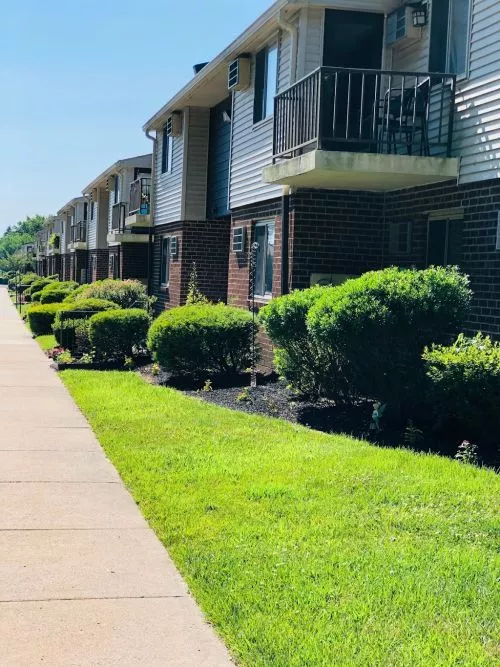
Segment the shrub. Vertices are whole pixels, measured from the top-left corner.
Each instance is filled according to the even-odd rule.
[[[37,304],[31,305],[26,312],[26,316],[31,330],[35,336],[50,334],[52,333],[52,328],[56,315],[65,308],[64,304],[58,303],[54,303],[45,305]]]
[[[64,301],[68,303],[73,303],[82,295],[84,291],[88,289],[89,285],[87,284],[83,284],[78,286],[66,297]]]
[[[62,282],[54,282],[45,286],[41,292],[40,297],[40,301],[42,304],[47,303],[54,303],[61,302],[79,285],[73,281],[64,281]]]
[[[57,343],[61,346],[69,350],[75,356],[81,356],[91,351],[89,331],[89,319],[68,319],[60,320],[58,314],[53,325],[53,330]]]
[[[163,313],[153,323],[148,334],[148,347],[162,367],[176,374],[189,374],[198,375],[213,372],[239,372],[251,365],[252,315],[247,311],[222,304],[197,304],[177,307]]]
[[[274,299],[260,310],[259,316],[266,332],[275,346],[274,355],[274,363],[277,372],[296,389],[305,394],[312,396],[330,395],[339,398],[348,394],[348,387],[339,372],[339,366],[335,357],[331,357],[329,349],[324,346],[319,346],[308,330],[306,320],[309,310],[316,301],[332,288],[316,286],[305,290],[298,290],[279,298]]]
[[[41,294],[42,290],[47,286],[55,282],[52,278],[38,278],[32,282],[30,287],[25,290],[25,296],[29,296],[32,301],[39,301]]]
[[[85,286],[85,289],[79,290],[74,300],[92,298],[105,299],[113,302],[123,309],[132,308],[147,309],[149,304],[146,288],[143,284],[135,280],[119,280],[105,279]]]
[[[375,398],[387,404],[399,414],[411,406],[421,390],[424,374],[421,356],[424,347],[432,342],[447,342],[450,334],[458,328],[467,313],[471,296],[468,279],[455,268],[432,267],[425,270],[391,268],[380,271],[370,272],[327,291],[311,308],[307,317],[308,329],[319,345],[328,348],[330,354],[337,354],[342,364],[342,373],[349,381],[357,394],[369,398]]]
[[[89,326],[90,342],[97,356],[106,359],[117,359],[122,360],[136,352],[145,348],[147,335],[150,322],[150,318],[147,312],[141,309],[124,309],[98,313],[90,317]]]
[[[497,445],[500,439],[500,342],[492,342],[490,338],[479,333],[471,339],[461,334],[451,346],[434,345],[425,349],[423,356],[427,375],[430,381],[430,396],[433,407],[434,416],[440,430],[474,442],[478,442],[482,449]]]
[[[84,319],[89,317],[93,314],[98,312],[115,309],[115,311],[119,307],[113,302],[102,299],[92,298],[80,299],[69,303],[65,301],[63,303],[65,307],[61,312],[61,314],[58,320],[71,319]]]

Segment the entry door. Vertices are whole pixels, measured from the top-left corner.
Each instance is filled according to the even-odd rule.
[[[323,125],[327,140],[325,148],[333,150],[367,151],[373,147],[373,116],[374,100],[378,93],[376,76],[368,74],[364,77],[364,85],[362,73],[353,73],[341,72],[337,76],[327,75],[327,86]],[[379,70],[382,66],[384,16],[381,14],[325,9],[323,64],[330,67],[366,70]]]

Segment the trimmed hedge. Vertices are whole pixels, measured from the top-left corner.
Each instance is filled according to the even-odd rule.
[[[252,314],[242,309],[221,304],[197,304],[177,307],[163,313],[153,323],[148,334],[148,347],[162,367],[176,374],[191,374],[195,376],[215,372],[220,373],[239,372],[251,365]]]
[[[451,434],[459,440],[467,439],[482,446],[482,453],[498,454],[498,447],[500,436],[500,342],[493,342],[490,338],[479,333],[471,339],[461,334],[451,346],[434,345],[425,349],[423,356],[427,376],[430,382],[429,395],[435,420],[440,431],[449,436]]]
[[[58,344],[71,352],[75,356],[90,352],[91,348],[89,334],[89,319],[66,319],[62,321],[58,320],[58,314],[56,318],[53,328],[54,335]]]
[[[40,301],[42,304],[47,303],[56,303],[61,302],[79,285],[73,281],[64,281],[62,282],[55,282],[45,286],[42,291],[40,297]]]
[[[65,307],[61,312],[59,320],[70,319],[84,319],[89,317],[89,313],[95,313],[119,308],[115,303],[102,299],[90,298],[88,299],[81,299],[71,303],[64,301],[63,303]]]
[[[30,329],[35,336],[50,334],[52,333],[52,328],[56,315],[64,309],[65,305],[61,303],[54,303],[50,304],[35,304],[30,306],[26,311],[26,315]]]
[[[123,309],[131,308],[148,309],[149,301],[146,288],[143,284],[136,280],[120,280],[106,279],[86,285],[84,289],[78,290],[75,300],[94,298],[112,301]]]
[[[134,352],[138,352],[145,349],[150,320],[148,313],[142,309],[120,309],[94,314],[89,321],[89,336],[91,345],[95,352],[96,356],[105,359],[116,359],[121,360],[128,356],[132,356]]]

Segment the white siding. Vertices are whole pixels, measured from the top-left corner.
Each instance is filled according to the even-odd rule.
[[[184,135],[173,137],[172,162],[171,171],[163,174],[161,172],[162,150],[162,133],[159,131],[153,177],[155,180],[154,195],[155,199],[154,210],[154,222],[155,226],[177,221],[181,220],[182,210],[182,184],[184,164]],[[183,135],[185,132],[185,121],[183,124]]]
[[[421,30],[421,38],[417,41],[412,41],[396,45],[391,49],[392,53],[392,65],[391,69],[400,71],[419,72],[424,72],[428,71],[429,50],[430,30],[430,21],[427,26]]]
[[[206,219],[208,153],[209,145],[210,108],[187,108],[185,115],[187,126],[184,178],[185,178],[184,188],[182,220],[202,220]]]
[[[88,249],[95,249],[97,246],[97,203],[95,206],[95,214],[93,219],[90,218],[90,210],[91,206],[89,202],[88,222],[87,229],[87,245]]]
[[[460,182],[464,183],[500,177],[500,42],[498,32],[500,17],[500,2],[496,0],[474,0],[472,17],[469,77],[458,84],[457,103],[457,113],[455,119],[454,144],[455,153],[461,156]]]
[[[280,196],[282,187],[264,183],[262,179],[262,169],[271,163],[272,155],[273,133],[273,122],[271,117],[255,125],[253,121],[254,105],[254,92],[253,86],[246,90],[235,92],[233,100],[233,121],[230,172],[230,209]],[[284,89],[289,85],[290,77],[290,38],[288,34],[282,34],[279,38],[278,81],[280,89]],[[254,60],[252,66],[252,81],[254,74]]]
[[[299,29],[296,78],[299,79],[313,71],[323,64],[323,55],[324,23],[325,10],[322,8],[301,9],[299,23]]]

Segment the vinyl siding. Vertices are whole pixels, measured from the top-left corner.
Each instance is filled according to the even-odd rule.
[[[104,188],[99,188],[96,204],[96,215],[95,213],[97,227],[96,242],[96,248],[107,248],[107,241],[106,239],[108,227],[108,204],[109,192]]]
[[[253,120],[254,106],[254,92],[253,85],[245,91],[235,91],[233,101],[233,122],[230,173],[230,205],[231,209],[280,196],[282,190],[280,186],[265,184],[262,179],[262,169],[271,163],[272,155],[273,133],[272,116],[254,126]],[[278,69],[278,83],[280,91],[289,85],[290,39],[288,34],[281,34],[273,41],[269,41],[269,46],[279,43]],[[251,76],[253,82],[255,61],[253,59]]]
[[[210,110],[210,135],[208,159],[207,207],[207,218],[218,217],[228,214],[229,162],[230,154],[231,124],[225,121],[223,115],[230,107],[231,100],[228,98]]]
[[[98,204],[99,203],[95,202],[94,209],[94,217],[92,220],[90,216],[90,211],[91,205],[89,201],[88,221],[87,230],[87,245],[88,249],[93,249],[97,248],[97,236]]]
[[[325,10],[322,8],[301,9],[298,25],[298,43],[297,62],[296,79],[302,78],[323,64],[323,48],[324,22]]]
[[[206,220],[207,182],[210,113],[210,108],[188,108],[185,113],[185,117],[187,125],[187,136],[185,156],[185,189],[182,216],[182,220]]]
[[[185,121],[183,124],[183,134],[173,138],[172,161],[171,172],[161,174],[162,146],[162,133],[158,132],[158,147],[155,160],[154,171],[155,186],[154,191],[155,202],[154,207],[154,226],[181,220],[182,210],[182,184],[184,165],[184,143]]]

